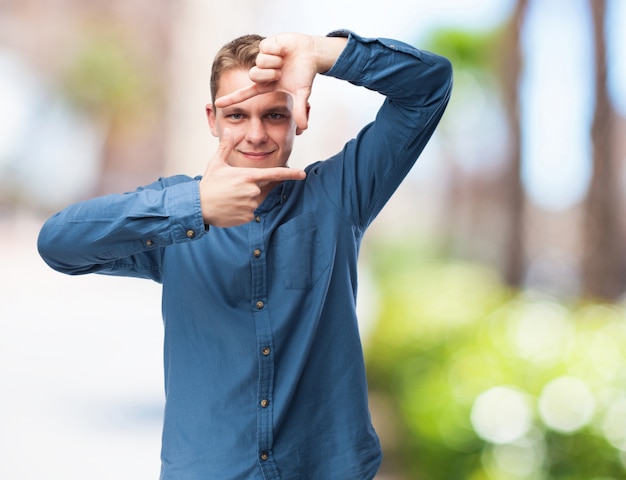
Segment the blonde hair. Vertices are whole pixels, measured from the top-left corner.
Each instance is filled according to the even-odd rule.
[[[213,103],[215,100],[221,78],[224,72],[234,69],[241,69],[248,70],[255,65],[256,58],[259,52],[259,42],[265,38],[255,34],[249,34],[237,38],[224,45],[218,52],[215,57],[212,67],[210,83],[211,95]]]

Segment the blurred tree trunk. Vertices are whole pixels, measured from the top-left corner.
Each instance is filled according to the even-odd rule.
[[[510,23],[504,34],[503,43],[501,51],[501,75],[503,90],[503,101],[510,131],[510,160],[504,173],[503,188],[507,223],[505,227],[505,254],[503,268],[503,276],[506,283],[511,286],[518,287],[522,285],[525,272],[524,222],[525,204],[525,198],[521,178],[521,129],[518,87],[522,69],[521,36],[521,31],[528,4],[528,0],[517,0]]]
[[[593,167],[591,182],[585,202],[584,235],[584,252],[582,270],[583,282],[583,296],[608,301],[615,300],[623,293],[624,265],[621,244],[621,226],[619,210],[619,200],[618,173],[614,150],[615,123],[616,117],[609,98],[607,83],[607,64],[605,34],[606,0],[589,0],[592,14],[595,50],[595,112],[592,125]]]

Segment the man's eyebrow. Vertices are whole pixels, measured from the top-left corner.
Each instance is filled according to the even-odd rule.
[[[245,113],[244,111],[245,110],[240,107],[236,105],[233,105],[222,108],[223,113],[227,115]]]
[[[276,105],[278,106],[273,106],[266,108],[263,110],[264,114],[278,113],[281,114],[286,115],[290,115],[291,113],[291,109],[286,105]]]
[[[265,115],[278,113],[287,116],[291,115],[292,112],[288,105],[273,105],[262,109],[261,114]],[[248,110],[239,106],[235,104],[233,105],[221,108],[223,116],[224,115],[242,114],[244,115],[248,114]]]

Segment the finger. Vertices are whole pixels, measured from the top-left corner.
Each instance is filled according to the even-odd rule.
[[[227,95],[217,98],[214,105],[218,108],[224,108],[244,101],[255,96],[272,91],[274,88],[274,81],[269,83],[255,83],[247,87],[244,87]]]
[[[275,35],[265,39],[260,42],[259,47],[260,52],[266,54],[282,56],[284,55],[284,48],[282,44],[278,40],[277,36]]]
[[[278,69],[282,68],[283,64],[283,58],[277,55],[267,54],[263,53],[259,53],[256,58],[256,66],[263,69]]]
[[[240,89],[227,95],[220,97],[215,100],[215,106],[218,108],[224,108],[234,104],[242,102],[257,95],[261,93],[257,84],[253,84],[251,85]]]
[[[249,78],[259,87],[258,90],[262,90],[269,84],[275,83],[280,79],[282,75],[282,71],[278,69],[268,68],[260,68],[256,66],[251,68],[249,74]]]
[[[297,94],[294,100],[293,118],[299,130],[303,131],[308,128],[308,100],[309,96],[305,93],[306,94]]]
[[[301,106],[297,106],[294,110],[294,120],[299,130],[302,131],[306,130],[308,127],[308,117],[306,112],[306,108]]]
[[[224,163],[228,164],[228,159],[234,148],[234,138],[230,129],[225,128],[222,134],[218,148],[217,157],[220,160]]]
[[[254,170],[253,175],[257,184],[260,186],[264,186],[269,183],[290,180],[302,180],[306,178],[306,173],[304,170],[288,168],[289,167],[273,167],[271,168],[252,169]]]

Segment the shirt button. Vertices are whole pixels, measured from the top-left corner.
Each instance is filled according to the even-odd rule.
[[[264,303],[261,301],[257,301],[256,304],[256,308],[260,310],[264,308]]]
[[[269,404],[269,400],[265,399],[261,400],[260,404],[262,408],[266,408]]]
[[[153,241],[149,239],[147,241],[146,239],[145,245],[149,247],[153,245]]]
[[[255,218],[255,221],[258,223],[262,222],[261,221],[261,217],[257,215]]]
[[[270,353],[270,349],[269,347],[265,347],[262,349],[262,353],[264,356],[268,356]]]
[[[269,457],[268,453],[266,452],[262,452],[260,455],[260,459],[263,461],[267,461]]]
[[[187,238],[191,239],[195,237],[195,231],[190,229],[191,230],[187,230],[186,233]]]
[[[262,252],[261,251],[260,249],[255,249],[253,252],[253,254],[255,258],[259,258],[260,257]]]

